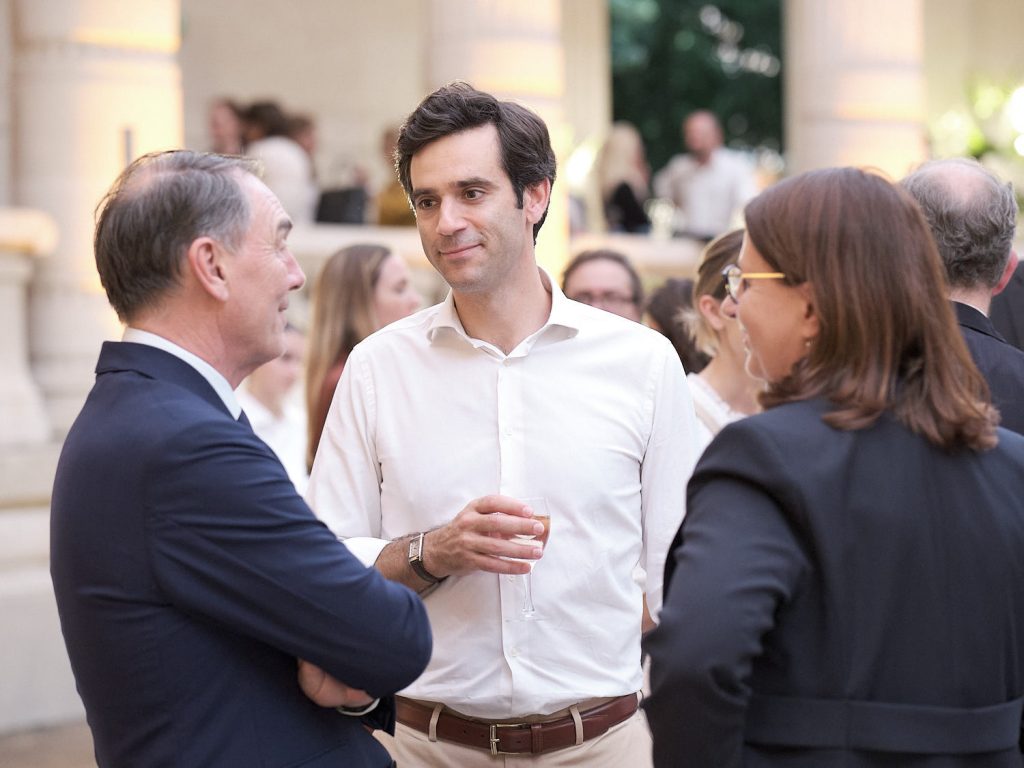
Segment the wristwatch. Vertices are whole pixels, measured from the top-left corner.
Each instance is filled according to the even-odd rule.
[[[438,578],[432,574],[425,568],[422,555],[423,553],[423,544],[425,533],[421,532],[410,540],[408,552],[408,557],[409,563],[414,572],[423,580],[431,584],[436,584],[444,580],[447,577]]]

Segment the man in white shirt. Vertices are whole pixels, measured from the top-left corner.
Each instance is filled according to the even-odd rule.
[[[687,115],[682,125],[684,142],[688,152],[673,157],[666,166],[654,176],[652,184],[655,196],[672,200],[676,212],[673,228],[675,234],[710,240],[735,226],[743,207],[757,192],[753,170],[749,162],[738,152],[724,148],[721,125],[710,111],[700,110]]]
[[[643,588],[632,576],[637,565],[647,570],[646,599],[656,613],[667,547],[683,516],[685,484],[695,459],[693,411],[679,359],[664,337],[624,318],[568,300],[535,261],[534,243],[548,207],[556,166],[546,127],[534,113],[456,82],[428,96],[404,124],[396,151],[400,179],[413,205],[425,254],[452,289],[444,302],[389,326],[354,348],[336,393],[311,475],[310,500],[315,511],[365,562],[424,594],[436,640],[431,665],[398,701],[396,739],[383,739],[400,766],[492,766],[495,753],[521,754],[535,765],[649,766],[649,734],[635,708],[641,677],[640,635]],[[513,537],[541,533],[538,496],[551,514],[551,535],[543,551]],[[523,618],[525,563],[508,558],[533,559],[534,619]]]

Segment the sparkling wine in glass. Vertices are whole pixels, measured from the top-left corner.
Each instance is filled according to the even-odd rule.
[[[521,498],[522,502],[526,504],[532,509],[534,514],[533,519],[543,524],[543,531],[540,535],[530,534],[517,534],[515,538],[536,542],[536,546],[546,546],[550,531],[550,512],[546,501],[543,497]],[[524,600],[521,612],[523,620],[531,620],[535,618],[536,611],[532,600],[532,562],[531,571],[522,575],[524,587]]]

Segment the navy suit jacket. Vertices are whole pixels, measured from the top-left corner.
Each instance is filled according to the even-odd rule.
[[[246,424],[233,419],[209,383],[192,366],[161,350],[133,343],[105,343],[99,359],[96,383],[66,440],[58,467],[52,500],[51,572],[67,649],[92,732],[98,765],[143,768],[161,766],[276,767],[387,766],[391,759],[358,719],[313,704],[296,683],[297,658],[309,660],[347,684],[384,698],[413,681],[429,661],[431,638],[423,604],[413,592],[365,567],[315,517],[295,491],[278,459]],[[394,701],[385,698],[377,722],[390,727]]]
[[[1020,262],[1005,289],[993,298],[991,306],[990,316],[993,326],[1008,342],[1019,349],[1024,350],[1024,262]]]
[[[786,404],[726,426],[704,453],[688,486],[688,511],[666,563],[665,598],[659,625],[645,641],[651,656],[651,696],[645,701],[657,768],[1020,768],[1024,763],[1018,744],[1024,689],[1024,437],[1000,428],[997,448],[983,453],[940,450],[884,413],[872,427],[853,431],[834,430],[821,420],[828,407],[822,400]]]
[[[1024,352],[1006,342],[986,316],[974,308],[959,302],[953,302],[959,326],[975,363],[988,383],[993,403],[1001,413],[1001,426],[1024,435]]]

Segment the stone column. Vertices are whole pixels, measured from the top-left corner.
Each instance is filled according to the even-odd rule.
[[[451,80],[463,80],[502,99],[514,100],[534,110],[546,122],[561,167],[571,149],[573,138],[565,119],[565,65],[562,35],[562,3],[558,0],[537,0],[527,3],[516,0],[431,0],[430,23],[425,49],[427,60],[424,88],[426,93]],[[568,245],[567,193],[565,185],[556,182],[548,215],[538,240],[538,262],[556,273],[567,259]]]
[[[12,154],[11,147],[11,109],[12,48],[13,44],[11,29],[12,27],[11,0],[0,0],[0,206],[10,205],[11,165]]]
[[[926,145],[923,51],[924,0],[786,0],[784,7],[784,38],[786,105],[786,150],[789,173],[836,165],[866,165],[880,168],[897,179],[925,157]]]
[[[31,289],[29,339],[34,372],[42,388],[57,436],[66,433],[92,383],[95,360],[102,340],[119,337],[120,327],[105,298],[94,265],[92,247],[93,211],[107,188],[130,159],[146,151],[180,146],[182,139],[182,100],[176,52],[179,46],[180,15],[177,0],[136,0],[128,4],[111,0],[14,0],[14,202],[50,213],[57,222],[61,240],[51,258],[40,263]]]
[[[0,208],[0,458],[5,449],[45,443],[50,437],[49,421],[41,392],[29,372],[27,340],[27,289],[34,256],[45,256],[53,251],[56,241],[56,227],[51,218],[42,212],[20,209]]]

